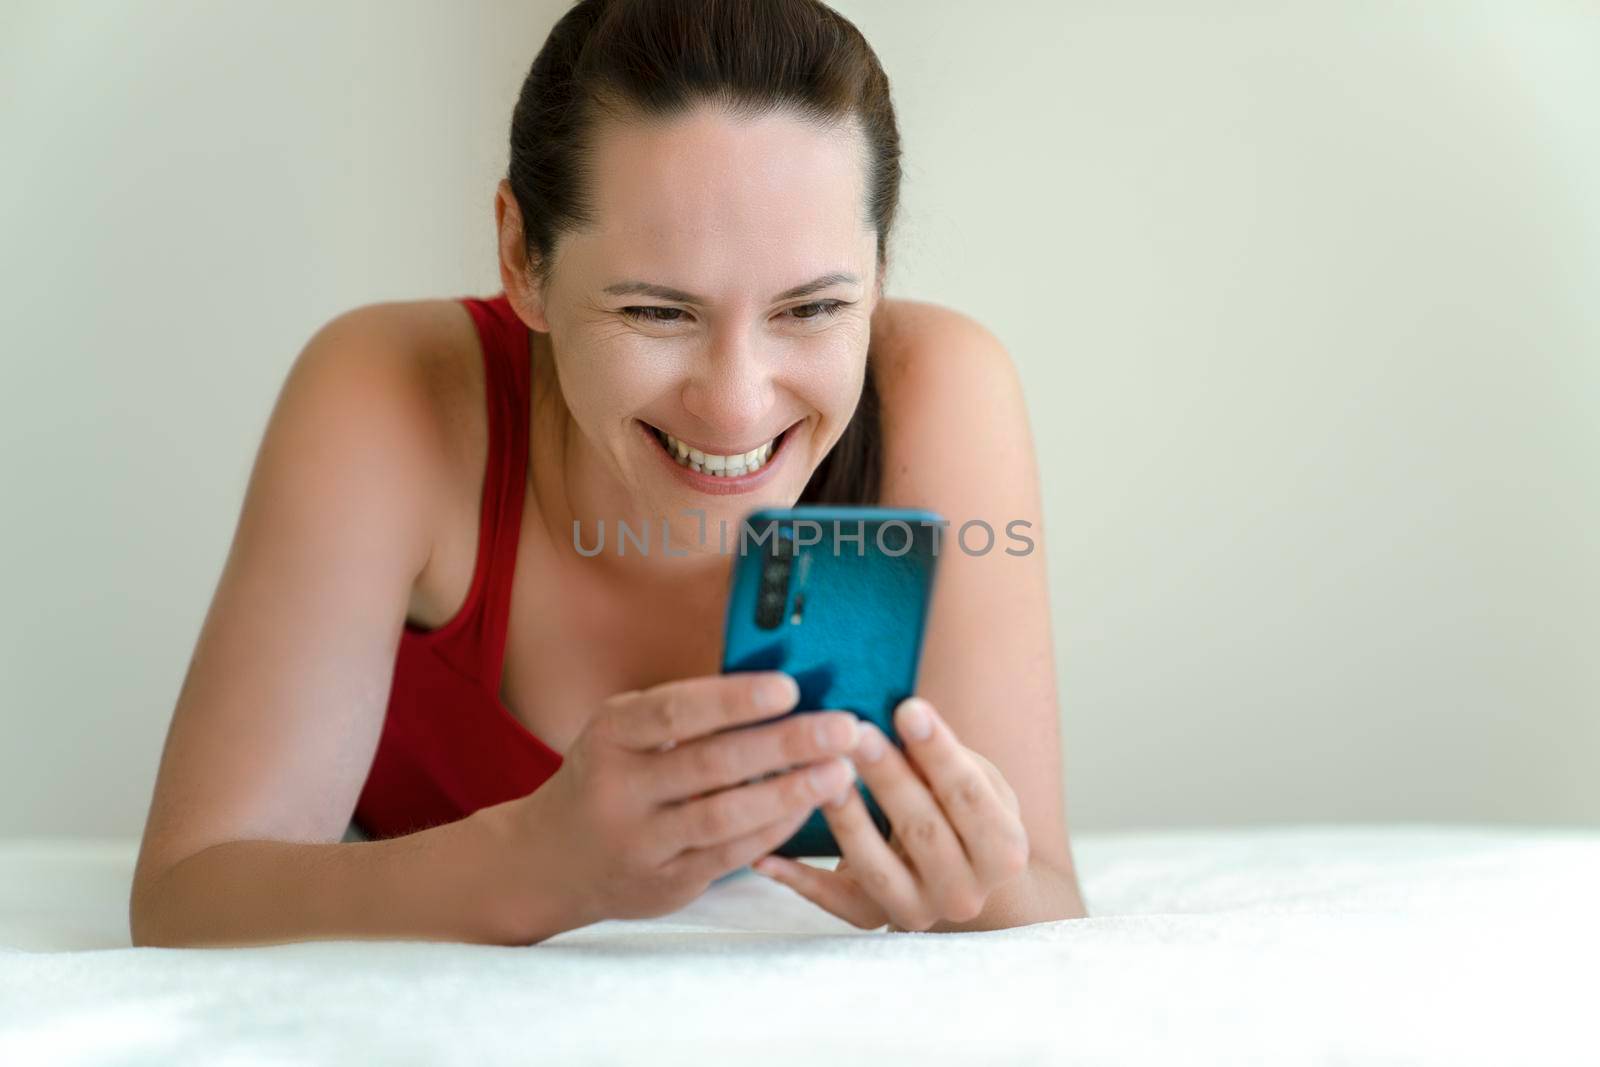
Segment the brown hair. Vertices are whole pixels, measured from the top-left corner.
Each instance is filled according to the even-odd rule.
[[[866,220],[877,233],[877,269],[882,275],[900,187],[900,140],[886,75],[872,49],[852,22],[818,0],[580,0],[555,24],[523,84],[511,123],[508,180],[519,207],[535,281],[545,285],[559,235],[595,221],[585,185],[593,126],[602,113],[668,120],[708,101],[726,106],[736,115],[753,118],[787,109],[823,127],[855,119],[864,134],[868,152]],[[881,428],[872,354],[869,350],[863,391],[848,427],[814,473],[799,500],[805,503],[867,504],[877,502],[881,480]]]

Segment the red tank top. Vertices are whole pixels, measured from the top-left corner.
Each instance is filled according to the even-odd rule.
[[[406,623],[399,644],[384,726],[369,774],[354,812],[354,820],[371,839],[392,837],[458,820],[477,810],[533,792],[559,768],[563,758],[531,733],[500,701],[511,592],[527,478],[531,385],[529,333],[503,295],[490,300],[462,299],[476,326],[484,361],[487,404],[488,452],[481,504],[474,575],[465,602],[453,618],[431,631]]]

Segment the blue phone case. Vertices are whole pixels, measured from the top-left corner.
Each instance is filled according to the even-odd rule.
[[[760,509],[745,518],[735,556],[724,641],[722,671],[782,670],[799,683],[800,699],[793,715],[819,710],[849,710],[877,724],[896,746],[904,747],[891,722],[897,704],[914,691],[935,570],[938,527],[944,521],[932,511],[860,507],[802,506],[792,509]],[[804,825],[774,851],[781,856],[840,856],[839,848],[820,810],[815,808]],[[855,784],[880,832],[887,840],[891,825],[862,781]]]

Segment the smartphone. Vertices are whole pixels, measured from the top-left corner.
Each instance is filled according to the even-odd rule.
[[[744,519],[734,554],[722,660],[722,672],[781,670],[796,678],[801,698],[790,715],[825,710],[848,710],[875,723],[896,746],[904,748],[891,722],[897,704],[914,693],[925,628],[933,589],[939,535],[945,520],[932,511],[866,507],[803,506],[755,511]],[[786,857],[840,856],[840,850],[819,808],[798,831],[774,851]],[[855,785],[883,838],[889,838],[890,823],[860,779]]]

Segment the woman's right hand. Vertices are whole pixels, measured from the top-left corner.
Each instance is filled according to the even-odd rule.
[[[716,879],[767,854],[797,832],[815,808],[855,787],[855,767],[840,755],[853,751],[859,732],[853,711],[810,712],[771,720],[795,707],[799,693],[793,677],[774,671],[695,677],[609,697],[580,733],[554,775],[526,798],[521,826],[528,842],[560,869],[542,872],[544,881],[558,877],[586,922],[665,915],[690,903]]]

